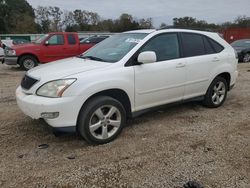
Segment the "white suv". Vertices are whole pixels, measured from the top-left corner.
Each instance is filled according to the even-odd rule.
[[[75,130],[91,144],[102,144],[114,140],[120,133],[125,124],[127,119],[135,116],[146,110],[166,104],[200,98],[207,107],[219,107],[225,101],[228,91],[234,86],[237,75],[237,61],[234,49],[216,33],[190,30],[174,29],[167,29],[163,30],[143,30],[126,32],[112,36],[78,57],[61,60],[54,63],[37,67],[27,72],[16,92],[17,103],[23,112],[34,119],[42,118],[53,127],[63,131]]]

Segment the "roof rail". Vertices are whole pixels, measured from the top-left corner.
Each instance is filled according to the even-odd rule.
[[[203,31],[212,32],[216,32],[214,30],[207,28],[202,28],[196,27],[198,28],[194,27],[188,27],[174,26],[165,26],[167,27],[163,27],[159,29],[156,30],[170,29],[181,29],[194,30]]]

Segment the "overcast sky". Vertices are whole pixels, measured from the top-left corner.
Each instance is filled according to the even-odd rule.
[[[123,13],[128,13],[132,15],[137,18],[144,18],[153,17],[154,25],[156,26],[160,25],[160,23],[164,22],[170,25],[172,24],[172,18],[177,17],[190,16],[194,17],[198,19],[206,20],[207,22],[220,23],[227,21],[233,21],[237,16],[241,15],[245,15],[250,16],[250,4],[249,0],[26,0],[35,8],[38,6],[57,6],[64,10],[70,10],[81,9],[96,12],[103,18],[117,18]]]

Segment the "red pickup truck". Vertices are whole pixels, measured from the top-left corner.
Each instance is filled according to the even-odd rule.
[[[15,45],[10,48],[6,48],[5,51],[4,62],[8,65],[20,65],[21,69],[28,70],[36,66],[40,63],[46,63],[57,60],[75,56],[79,55],[87,50],[93,46],[97,43],[106,38],[106,36],[100,37],[99,36],[99,40],[86,40],[86,39],[82,42],[80,42],[77,33],[67,32],[58,32],[54,33],[50,33],[45,35],[33,43],[27,44]]]

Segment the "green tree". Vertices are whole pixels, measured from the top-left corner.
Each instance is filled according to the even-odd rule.
[[[0,21],[1,25],[0,30],[1,33],[21,33],[27,31],[31,33],[35,33],[37,28],[37,26],[35,22],[35,16],[33,8],[30,5],[26,0],[0,0]],[[29,22],[29,24],[26,23]],[[19,27],[22,26],[21,28]]]

